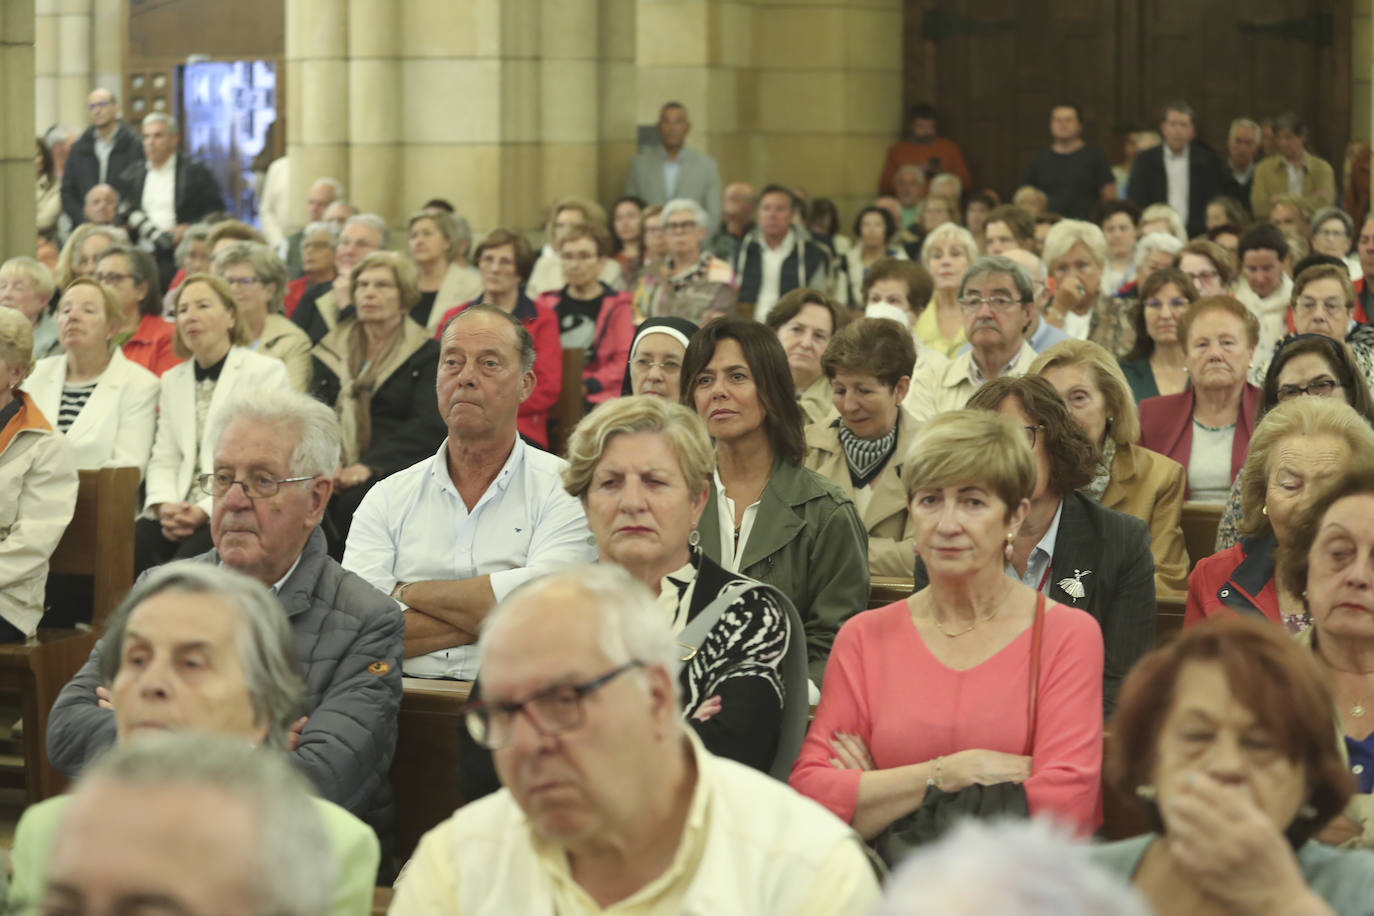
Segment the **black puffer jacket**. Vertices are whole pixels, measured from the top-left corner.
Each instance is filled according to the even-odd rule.
[[[389,772],[396,745],[398,713],[402,692],[403,616],[396,602],[328,557],[323,532],[317,528],[311,535],[295,568],[278,593],[295,637],[298,662],[307,689],[306,704],[308,722],[290,759],[310,778],[320,797],[342,806],[369,824],[377,833],[385,852],[389,847],[394,817]],[[98,643],[85,665],[61,691],[48,719],[47,751],[52,764],[71,778],[117,738],[113,712],[97,707],[96,688],[100,685]],[[213,550],[193,560],[218,563],[218,553]]]

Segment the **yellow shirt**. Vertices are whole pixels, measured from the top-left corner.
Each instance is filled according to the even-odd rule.
[[[941,335],[937,318],[937,303],[933,297],[913,326],[913,333],[923,344],[948,357],[953,357],[967,341],[962,325],[953,339],[946,339]]]

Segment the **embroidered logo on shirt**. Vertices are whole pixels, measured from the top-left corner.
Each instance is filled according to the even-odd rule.
[[[376,661],[369,666],[367,670],[371,673],[377,675],[382,675],[388,673],[390,669],[390,667],[388,663],[384,661]]]

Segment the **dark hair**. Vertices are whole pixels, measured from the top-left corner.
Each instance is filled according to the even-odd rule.
[[[1272,250],[1280,261],[1289,255],[1289,247],[1281,230],[1269,222],[1261,222],[1251,226],[1239,236],[1237,260],[1243,263],[1244,256],[1251,251]]]
[[[1278,377],[1285,364],[1300,355],[1313,354],[1320,356],[1328,363],[1346,395],[1349,405],[1374,427],[1374,400],[1364,375],[1346,344],[1321,334],[1311,333],[1288,336],[1277,345],[1261,387],[1261,398],[1256,412],[1255,425],[1278,404]]]
[[[479,262],[485,250],[508,246],[513,246],[516,271],[522,281],[527,280],[535,265],[535,255],[528,242],[522,234],[503,228],[497,228],[490,231],[478,244],[473,255],[473,263]]]
[[[54,176],[54,170],[55,166],[51,151],[41,137],[36,139],[36,148],[42,164],[41,166],[44,176],[51,181]]]
[[[1063,220],[1065,218],[1060,213],[1048,210],[1041,213],[1034,218],[1034,223],[1036,226],[1045,225],[1054,225]]]
[[[799,201],[795,193],[788,187],[778,184],[773,183],[767,185],[762,189],[757,198],[757,202],[761,202],[763,198],[770,194],[783,194],[787,196],[791,210],[795,213],[799,206]]]
[[[895,220],[889,211],[881,207],[870,205],[861,209],[855,218],[853,225],[854,244],[860,244],[861,228],[864,216],[871,213],[877,213],[881,215],[884,225],[884,241],[889,243],[896,234],[898,228]]]
[[[452,203],[442,198],[433,198],[425,202],[420,210],[440,210],[452,214],[456,214],[456,210]]]
[[[594,243],[598,256],[605,257],[612,253],[611,233],[604,227],[595,223],[584,223],[572,226],[565,230],[556,247],[559,252],[566,243],[577,240],[588,239]]]
[[[918,102],[909,107],[907,122],[908,124],[917,119],[937,120],[937,115],[934,106],[926,102]]]
[[[1339,279],[1339,276],[1329,269],[1340,268],[1346,270],[1344,279],[1347,284],[1351,283],[1348,268],[1343,260],[1330,255],[1315,252],[1308,255],[1297,262],[1293,267],[1292,276],[1294,283],[1293,296],[1295,300],[1299,292],[1297,281],[1309,268],[1319,267],[1328,268],[1310,278],[1306,282],[1324,278]],[[1351,308],[1355,308],[1355,302],[1353,296],[1353,283],[1348,300]]]
[[[1282,113],[1273,119],[1273,128],[1276,133],[1280,130],[1287,130],[1300,138],[1306,138],[1307,128],[1303,119],[1296,113],[1291,111]]]
[[[1001,222],[1005,225],[1017,241],[1023,243],[1033,240],[1035,220],[1027,210],[1013,204],[1004,204],[991,209],[984,223],[985,231],[987,226],[995,222]]]
[[[1312,818],[1297,817],[1283,832],[1296,848],[1343,809],[1354,790],[1353,780],[1341,755],[1334,717],[1334,702],[1311,652],[1289,636],[1282,627],[1251,617],[1227,615],[1211,618],[1139,659],[1124,680],[1113,719],[1105,769],[1107,780],[1120,795],[1138,805],[1156,833],[1164,830],[1156,805],[1139,799],[1136,788],[1152,783],[1161,730],[1174,705],[1176,685],[1185,666],[1191,662],[1212,662],[1222,667],[1232,695],[1261,722],[1286,757],[1304,767],[1311,792],[1306,801],[1316,810]],[[1291,543],[1307,545],[1307,541],[1290,538]],[[1374,476],[1367,483],[1374,490]]]
[[[905,282],[908,292],[908,304],[913,314],[918,315],[926,308],[934,292],[934,280],[928,270],[920,263],[903,258],[882,258],[870,265],[863,279],[862,292],[865,302],[873,285],[882,280],[893,279]]]
[[[822,371],[831,382],[839,371],[852,374],[871,374],[890,389],[894,389],[902,377],[911,377],[916,359],[913,337],[908,329],[897,322],[887,318],[858,318],[833,336],[821,360]]]
[[[1185,115],[1191,119],[1195,120],[1196,116],[1193,107],[1185,101],[1179,100],[1173,100],[1162,106],[1160,120],[1162,122],[1167,119],[1167,115],[1171,111]]]
[[[1207,231],[1206,235],[1208,240],[1215,242],[1219,236],[1227,234],[1235,235],[1238,238],[1244,234],[1245,228],[1243,225],[1234,223],[1227,223],[1214,227]]]
[[[847,323],[849,316],[848,311],[827,294],[812,288],[802,287],[788,292],[781,297],[767,313],[764,324],[775,333],[796,316],[807,305],[821,306],[831,313],[832,320],[832,336],[836,333]]]
[[[727,316],[708,323],[691,340],[684,355],[680,379],[680,402],[695,412],[695,380],[709,364],[720,341],[728,338],[737,342],[750,369],[764,416],[764,428],[775,457],[800,466],[806,454],[803,416],[796,395],[785,352],[775,333],[759,322]]]
[[[1069,412],[1065,402],[1049,382],[1038,376],[1003,376],[987,382],[977,390],[967,404],[969,408],[997,411],[1006,399],[1015,398],[1032,422],[1044,426],[1042,433],[1050,470],[1049,490],[1064,497],[1091,482],[1097,473],[1098,450]]]
[[[1228,223],[1234,226],[1238,235],[1242,227],[1251,221],[1248,213],[1242,203],[1230,195],[1217,195],[1209,200],[1207,206],[1215,204],[1222,206],[1226,214]]]
[[[608,214],[613,245],[613,253],[618,254],[624,250],[624,243],[614,229],[614,213],[622,203],[633,203],[640,212],[641,231],[640,244],[642,252],[643,245],[642,224],[643,212],[647,205],[643,199],[634,195],[625,195],[615,201]]]
[[[829,198],[821,197],[810,201],[806,208],[806,222],[809,227],[819,219],[827,220],[828,230],[822,235],[833,236],[840,227],[839,213],[833,201]]]
[[[121,256],[125,258],[134,283],[146,283],[146,291],[139,305],[139,314],[144,316],[161,314],[162,308],[160,278],[157,264],[152,255],[133,245],[120,244],[111,246],[97,255],[96,264],[111,256]]]
[[[1140,206],[1130,199],[1115,199],[1101,203],[1099,208],[1097,222],[1100,226],[1113,216],[1119,214],[1126,214],[1134,225],[1139,222],[1142,211]]]
[[[1072,109],[1081,124],[1083,120],[1080,105],[1074,102],[1062,100],[1051,105],[1051,115],[1055,109],[1066,108]]]
[[[1156,344],[1146,331],[1144,302],[1155,294],[1164,286],[1171,283],[1177,286],[1191,305],[1198,300],[1198,294],[1194,285],[1189,277],[1177,268],[1165,268],[1150,275],[1140,287],[1137,306],[1133,310],[1131,318],[1136,334],[1135,345],[1125,358],[1127,361],[1147,358],[1151,356]]]
[[[1209,260],[1217,270],[1222,285],[1229,288],[1236,275],[1236,267],[1227,251],[1215,242],[1205,238],[1196,238],[1184,245],[1175,256],[1175,265],[1181,265],[1181,257],[1186,254],[1193,254],[1201,256]]]

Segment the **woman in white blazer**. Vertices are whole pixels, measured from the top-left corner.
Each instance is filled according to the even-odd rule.
[[[23,387],[52,426],[63,435],[77,469],[134,466],[144,475],[152,447],[160,385],[155,374],[126,358],[112,341],[122,322],[121,302],[114,292],[91,278],[79,278],[64,290],[58,306],[58,338],[66,353],[39,360]]]
[[[188,359],[162,375],[156,434],[147,473],[147,490],[144,516],[135,526],[135,562],[138,571],[178,558],[205,552],[212,546],[208,523],[214,500],[196,484],[198,475],[212,473],[214,444],[209,438],[215,415],[236,393],[263,388],[286,388],[290,384],[282,361],[247,350],[247,326],[240,321],[231,288],[220,278],[199,273],[187,278],[177,290],[175,352]]]

